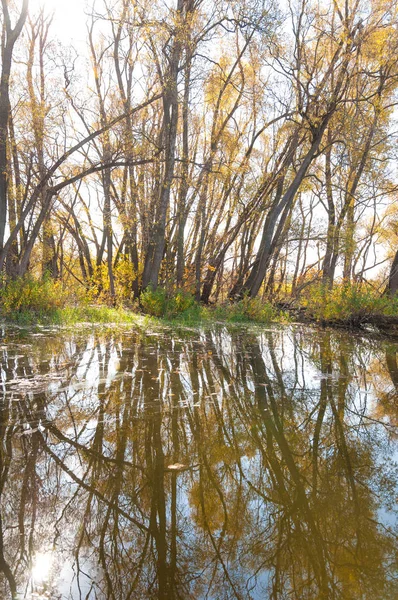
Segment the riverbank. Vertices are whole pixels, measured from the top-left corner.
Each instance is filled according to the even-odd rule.
[[[376,330],[385,335],[398,337],[398,316],[391,316],[380,314],[352,314],[344,318],[326,319],[316,319],[305,308],[272,307],[272,313],[267,305],[268,319],[264,313],[259,316],[247,314],[241,307],[224,306],[212,307],[195,306],[195,308],[173,316],[156,317],[134,310],[123,308],[113,308],[102,305],[90,305],[88,306],[69,306],[53,311],[44,311],[38,312],[28,310],[6,317],[0,313],[0,320],[7,324],[22,326],[47,325],[72,326],[82,324],[102,325],[107,326],[128,325],[146,329],[160,323],[170,325],[197,326],[220,322],[228,324],[277,324],[300,323],[322,327],[362,331]]]
[[[304,295],[296,299],[280,300],[274,303],[262,299],[245,297],[238,302],[225,302],[206,306],[196,302],[190,293],[179,290],[170,295],[163,289],[145,291],[138,302],[120,301],[116,308],[101,301],[94,302],[90,295],[77,297],[72,295],[57,282],[26,279],[13,282],[0,290],[0,319],[4,322],[20,325],[71,325],[79,323],[108,324],[130,324],[162,322],[195,325],[213,322],[240,323],[257,323],[261,324],[299,322],[324,326],[354,329],[376,328],[383,333],[398,335],[398,299],[381,295],[370,289],[354,285],[337,285],[331,290],[321,286],[314,286]]]

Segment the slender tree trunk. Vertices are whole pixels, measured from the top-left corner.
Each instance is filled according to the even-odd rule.
[[[189,56],[187,59],[188,63],[185,71],[184,96],[182,110],[182,125],[183,129],[182,134],[183,153],[182,157],[181,182],[179,191],[178,206],[177,243],[176,278],[177,287],[182,287],[184,279],[185,264],[184,247],[184,235],[187,218],[186,206],[186,202],[189,186],[189,164],[188,160],[189,156],[189,129],[188,114],[190,90],[191,66],[191,60]]]
[[[398,292],[398,249],[392,263],[389,275],[388,283],[387,287],[386,292],[389,296],[395,296]]]
[[[163,77],[163,129],[165,152],[165,163],[163,181],[160,187],[159,201],[145,259],[142,286],[143,290],[151,285],[155,290],[158,284],[161,263],[164,255],[165,243],[166,221],[169,206],[171,189],[174,176],[175,158],[179,109],[177,81],[182,51],[182,35],[183,29],[186,24],[183,13],[185,8],[189,8],[190,1],[184,0],[178,0],[176,15],[176,24],[174,36],[169,62],[169,67]]]
[[[7,162],[7,144],[8,124],[10,108],[9,95],[9,82],[11,70],[12,51],[12,47],[6,46],[3,51],[2,62],[2,73],[0,87],[0,249],[3,249],[7,212],[8,175]]]
[[[7,147],[8,127],[10,111],[10,80],[12,65],[12,58],[15,43],[20,35],[26,20],[28,8],[28,0],[24,0],[19,18],[14,29],[12,28],[7,0],[2,0],[2,4],[4,24],[4,40],[2,51],[2,63],[0,85],[0,252],[3,250],[7,213],[8,172],[7,165],[8,160],[7,155]]]
[[[334,275],[333,260],[332,262],[334,248],[336,217],[333,195],[332,181],[331,160],[331,136],[329,131],[328,133],[328,147],[325,154],[325,171],[326,191],[328,210],[328,223],[326,241],[326,250],[322,268],[323,276],[323,282],[331,287],[333,286]]]

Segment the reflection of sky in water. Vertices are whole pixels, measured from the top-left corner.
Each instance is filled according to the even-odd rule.
[[[104,580],[104,572],[98,562],[98,527],[108,513],[109,529],[104,540],[107,561],[112,553],[111,531],[113,526],[112,489],[119,476],[118,506],[147,527],[157,499],[152,494],[160,477],[164,486],[168,536],[172,525],[172,478],[176,478],[176,498],[180,551],[199,559],[201,539],[206,549],[233,540],[233,530],[224,532],[219,523],[210,536],[203,531],[201,521],[199,478],[203,476],[212,518],[218,523],[222,487],[224,503],[233,500],[239,481],[243,481],[242,498],[248,497],[245,512],[228,515],[231,522],[242,519],[249,530],[248,514],[259,520],[259,529],[274,520],[284,492],[275,488],[277,476],[287,487],[287,495],[295,493],[285,464],[275,476],[264,458],[265,432],[257,433],[271,417],[252,423],[245,412],[262,405],[271,389],[281,414],[291,406],[295,415],[282,417],[288,444],[295,442],[295,436],[303,434],[302,456],[296,447],[293,456],[300,470],[311,445],[311,438],[319,413],[321,390],[325,390],[337,404],[342,390],[344,395],[344,423],[348,446],[363,448],[366,461],[371,461],[375,473],[398,459],[387,430],[374,419],[388,422],[389,414],[378,414],[380,388],[386,393],[393,388],[383,369],[370,373],[370,365],[383,365],[384,342],[347,341],[339,334],[319,334],[303,328],[263,329],[256,327],[229,331],[224,328],[170,338],[167,333],[147,334],[143,340],[133,335],[65,335],[65,341],[53,340],[46,349],[46,338],[37,337],[27,361],[17,343],[3,350],[2,379],[16,397],[18,436],[29,444],[35,433],[42,435],[53,455],[45,460],[45,450],[40,451],[35,469],[43,486],[39,503],[36,557],[33,567],[33,580],[41,584],[50,578],[63,598],[95,597],[92,579]],[[261,600],[275,573],[267,564],[249,568],[258,559],[247,556],[247,539],[237,539],[235,553],[225,554],[225,564],[249,598]],[[335,415],[329,402],[325,408],[319,458],[326,465],[342,460],[333,437]],[[388,528],[396,523],[396,517],[381,500],[374,513]],[[130,536],[123,540],[123,556],[139,551],[129,521],[121,518]],[[116,447],[126,427],[129,431],[122,457],[126,463],[117,475]],[[326,373],[319,358],[319,340],[329,343],[332,360]],[[54,550],[47,554],[43,549],[51,540],[52,521],[59,522]],[[82,527],[86,527],[88,537],[82,537],[79,565],[81,571],[77,579],[76,546]],[[159,431],[163,454],[154,449],[157,414],[163,419]],[[300,476],[308,497],[311,477],[307,466]],[[214,436],[198,442],[195,432],[197,425]],[[91,491],[80,483],[96,489],[88,514],[83,509]],[[139,485],[133,483],[148,468],[154,469]],[[37,385],[35,394],[26,391],[26,381]],[[149,577],[154,577],[149,564],[142,571]],[[353,456],[354,468],[358,468],[358,481],[364,477]],[[54,457],[66,466],[66,472],[54,463]],[[208,590],[208,598],[218,599],[217,592]],[[166,470],[172,464],[178,465],[176,474]],[[49,429],[52,423],[66,440]],[[281,450],[277,448],[274,460],[281,461]],[[20,429],[22,425],[31,427],[29,433]],[[340,369],[343,354],[346,372]],[[373,480],[375,495],[379,481]],[[256,373],[258,359],[263,366]],[[217,435],[224,440],[220,449]],[[17,469],[25,468],[22,459]],[[209,564],[203,572],[211,573]],[[222,567],[215,578],[222,577]],[[79,446],[69,445],[68,438]],[[253,491],[261,488],[262,496]]]

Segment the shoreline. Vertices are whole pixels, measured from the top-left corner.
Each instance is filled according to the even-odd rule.
[[[25,328],[36,327],[78,327],[101,326],[107,327],[120,326],[136,326],[141,329],[158,326],[183,327],[201,327],[215,324],[236,326],[243,325],[256,325],[260,326],[301,324],[323,329],[328,328],[343,330],[365,334],[378,334],[384,337],[398,338],[398,315],[368,314],[352,314],[347,317],[329,319],[312,316],[310,309],[303,307],[291,307],[280,303],[272,306],[275,312],[273,318],[267,319],[248,318],[241,315],[228,314],[228,308],[217,306],[197,306],[197,311],[193,314],[180,313],[174,316],[156,316],[132,310],[124,307],[112,308],[106,305],[72,306],[67,306],[54,312],[43,312],[39,314],[34,311],[25,311],[13,318],[0,314],[0,326]],[[225,314],[220,314],[223,309]]]

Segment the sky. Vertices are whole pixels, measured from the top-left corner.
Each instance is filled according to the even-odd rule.
[[[35,11],[41,7],[45,8],[47,13],[54,14],[53,26],[52,31],[62,43],[67,44],[72,42],[76,44],[83,43],[86,37],[86,18],[85,14],[86,0],[30,0],[30,14],[33,15]]]

